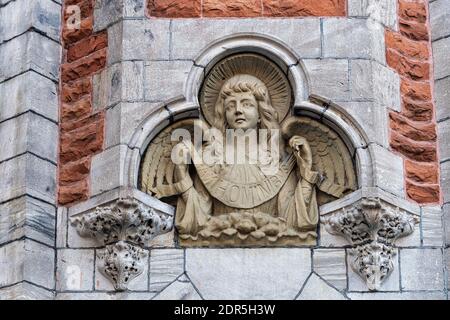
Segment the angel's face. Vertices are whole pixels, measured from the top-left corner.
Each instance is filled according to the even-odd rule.
[[[245,130],[250,129],[256,129],[258,125],[259,119],[258,103],[255,98],[253,94],[249,92],[234,92],[225,99],[224,104],[225,114],[228,125],[232,129],[241,129]]]

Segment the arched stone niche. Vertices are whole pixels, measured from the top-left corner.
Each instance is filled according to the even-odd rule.
[[[196,58],[194,64],[187,77],[183,90],[184,94],[163,103],[137,127],[129,142],[123,162],[123,187],[117,192],[101,196],[101,200],[90,200],[85,204],[71,209],[72,222],[79,228],[81,234],[95,237],[108,244],[104,239],[116,239],[104,256],[103,260],[118,264],[131,263],[145,259],[145,251],[141,250],[144,242],[159,234],[169,231],[173,226],[175,208],[151,196],[139,191],[139,177],[142,160],[149,145],[165,128],[180,120],[200,117],[199,93],[205,77],[213,66],[218,62],[230,55],[247,52],[261,55],[269,59],[285,72],[292,88],[293,101],[290,112],[293,115],[312,119],[334,131],[342,140],[352,157],[357,177],[357,190],[339,199],[326,204],[320,207],[320,241],[304,245],[312,245],[316,248],[332,246],[339,240],[331,235],[341,235],[348,238],[354,258],[351,262],[352,267],[366,282],[370,290],[377,290],[393,269],[392,259],[395,254],[393,247],[394,242],[398,237],[412,233],[419,212],[419,208],[376,187],[374,176],[374,156],[368,145],[369,140],[364,130],[352,116],[337,104],[308,90],[310,81],[301,60],[288,46],[277,40],[254,34],[240,34],[215,41]],[[119,238],[125,234],[127,239],[120,239],[101,234],[97,227],[93,228],[93,222],[101,221],[103,213],[122,211],[117,223],[126,229],[125,222],[128,210],[136,223],[142,222],[153,227],[140,230],[145,236],[137,236],[133,231],[120,233]],[[291,250],[279,248],[276,255],[280,257],[280,268],[285,268],[282,257],[292,256],[292,250],[297,250],[299,259],[296,264],[302,261],[308,266],[303,272],[309,272],[310,268],[309,255],[301,248]],[[109,276],[118,291],[128,287],[124,280],[130,281],[140,273],[121,275],[113,274],[104,264],[101,271]],[[202,269],[196,263],[201,263],[195,257],[203,254],[201,250],[193,250],[186,253],[186,267],[195,281],[195,272]],[[228,250],[232,250],[238,255],[244,254],[244,249],[235,248],[226,250],[213,250],[209,253],[216,255],[219,262],[227,263]],[[350,220],[367,225],[368,230],[363,231],[356,239],[351,236],[356,229],[354,225],[344,223]],[[261,259],[272,251],[265,249],[256,249],[252,251]],[[288,268],[285,274],[296,273],[293,277],[304,275]],[[379,230],[391,236],[380,239]],[[132,198],[131,202],[123,202],[122,198]],[[203,280],[214,288],[214,283]],[[114,253],[117,258],[111,262]]]

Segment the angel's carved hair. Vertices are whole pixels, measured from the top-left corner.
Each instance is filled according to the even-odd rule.
[[[214,126],[222,132],[229,128],[225,115],[225,108],[224,103],[226,98],[230,96],[234,93],[239,93],[248,92],[253,94],[258,104],[258,110],[261,120],[259,128],[268,129],[269,135],[272,128],[273,129],[280,129],[280,125],[278,121],[278,114],[272,106],[268,90],[264,83],[256,77],[245,74],[243,75],[237,75],[227,80],[221,89],[215,108],[215,121]]]

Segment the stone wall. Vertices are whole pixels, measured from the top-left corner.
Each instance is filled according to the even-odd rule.
[[[43,0],[0,0],[0,210],[0,299],[45,299],[54,297],[56,285],[55,277],[56,261],[55,239],[56,233],[56,185],[58,130],[58,89],[60,58],[61,1]]]
[[[450,244],[450,159],[449,145],[450,123],[450,110],[449,106],[450,90],[450,71],[449,67],[450,59],[448,52],[450,45],[450,1],[445,0],[430,1],[431,36],[434,64],[434,89],[436,108],[436,116],[438,124],[439,148],[441,175],[441,182],[443,193],[443,215],[445,239],[445,253],[447,264],[447,277],[449,277],[450,263],[450,253],[448,248]],[[446,278],[448,283],[450,278]]]
[[[0,267],[8,271],[0,276],[0,299],[31,298],[86,299],[448,299],[448,248],[450,227],[443,228],[442,203],[443,199],[446,225],[449,220],[447,134],[448,68],[449,0],[424,1],[414,0],[241,1],[109,0],[32,0],[0,0],[0,172],[7,178],[0,181]],[[143,273],[131,281],[126,292],[117,292],[111,281],[100,271],[102,258],[108,249],[104,242],[79,235],[74,221],[104,205],[115,206],[119,198],[130,198],[166,217],[174,217],[174,208],[138,190],[140,160],[152,138],[173,121],[199,115],[198,91],[204,76],[210,66],[230,53],[249,51],[265,55],[284,68],[294,89],[294,110],[314,117],[338,131],[353,150],[358,174],[359,190],[340,200],[321,207],[321,221],[318,244],[312,247],[236,249],[180,248],[175,230],[144,242]],[[407,213],[418,221],[412,234],[398,240],[393,248],[392,273],[376,291],[370,291],[366,283],[351,267],[355,247],[343,238],[329,233],[325,228],[328,217],[342,212],[368,198],[378,198],[384,207]],[[79,29],[70,29],[67,24],[73,14],[68,7],[79,6],[82,20]],[[309,110],[299,107],[304,100],[316,101]]]

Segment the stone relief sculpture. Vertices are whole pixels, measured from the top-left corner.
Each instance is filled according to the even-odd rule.
[[[176,122],[159,134],[150,144],[144,157],[141,174],[141,190],[161,199],[176,199],[175,225],[178,231],[181,246],[261,246],[314,245],[317,237],[316,229],[319,219],[318,206],[356,189],[355,172],[350,154],[340,137],[327,127],[312,118],[289,116],[291,104],[291,89],[286,76],[277,65],[265,58],[254,54],[239,54],[223,60],[214,66],[205,79],[200,97],[202,121],[191,119]],[[200,134],[202,139],[194,139]]]

